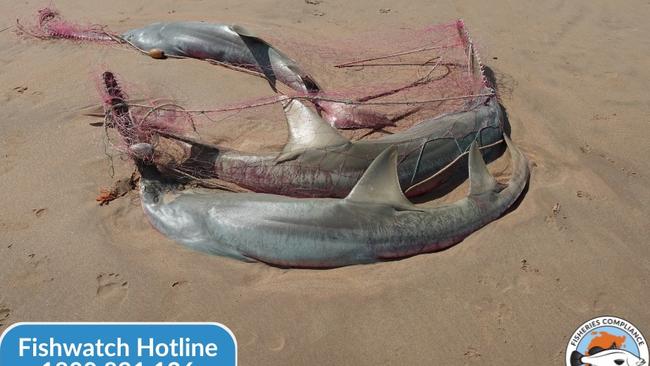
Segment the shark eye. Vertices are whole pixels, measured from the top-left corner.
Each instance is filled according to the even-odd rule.
[[[617,365],[623,365],[623,364],[625,361],[621,359],[616,359],[618,360],[614,360],[614,363]]]

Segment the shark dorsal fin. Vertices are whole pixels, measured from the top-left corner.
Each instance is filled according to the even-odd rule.
[[[356,202],[379,203],[388,204],[397,209],[404,210],[419,210],[404,195],[401,189],[397,172],[397,147],[391,146],[378,155],[370,165],[345,199],[347,201]]]
[[[287,144],[285,145],[281,154],[276,158],[276,162],[280,162],[293,159],[308,149],[314,149],[338,146],[348,144],[350,141],[341,135],[315,112],[296,99],[292,99],[284,103],[284,110],[288,124],[289,130],[289,136]]]
[[[497,186],[497,182],[488,170],[476,141],[474,141],[470,147],[469,156],[469,180],[470,182],[469,195],[479,195],[496,190]]]

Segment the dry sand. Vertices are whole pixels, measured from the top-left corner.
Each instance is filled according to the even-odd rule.
[[[604,313],[627,318],[650,336],[649,288],[650,268],[650,98],[649,94],[650,4],[646,1],[510,1],[324,1],[316,5],[295,1],[58,1],[56,5],[67,18],[107,24],[114,30],[124,30],[159,20],[196,19],[276,26],[317,37],[318,33],[351,33],[363,29],[444,22],[464,17],[487,63],[495,72],[512,127],[512,137],[534,164],[529,189],[520,205],[511,213],[475,233],[450,250],[392,262],[322,271],[285,270],[194,253],[156,233],[147,223],[133,194],[100,208],[94,201],[99,187],[112,184],[103,150],[102,129],[89,126],[93,119],[79,115],[79,110],[98,101],[91,77],[105,65],[155,96],[166,96],[206,106],[213,99],[245,94],[251,79],[201,62],[159,62],[120,48],[20,39],[9,29],[0,33],[0,322],[5,326],[20,321],[219,321],[231,327],[238,339],[241,365],[301,365],[442,364],[455,365],[562,364],[568,337],[581,322]],[[16,17],[29,18],[43,2],[2,2],[0,29],[13,25]],[[116,161],[116,178],[128,175],[129,164]]]

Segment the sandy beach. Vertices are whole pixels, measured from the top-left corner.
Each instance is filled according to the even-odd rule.
[[[318,40],[319,34],[342,35],[371,30],[443,23],[463,18],[487,65],[494,73],[502,103],[507,111],[513,139],[531,161],[529,188],[517,207],[448,250],[390,262],[325,270],[282,269],[196,253],[164,237],[149,225],[139,205],[137,190],[100,208],[95,199],[100,189],[131,174],[132,164],[116,158],[114,178],[104,151],[104,130],[90,125],[102,119],[82,114],[99,101],[94,79],[104,69],[109,67],[143,95],[173,99],[189,105],[209,105],[215,101],[251,96],[251,85],[259,85],[260,96],[269,92],[264,81],[198,61],[157,61],[124,48],[62,41],[42,41],[15,35],[15,18],[31,22],[40,2],[1,3],[0,37],[0,330],[20,321],[217,321],[230,327],[238,340],[240,365],[503,365],[525,363],[562,365],[569,336],[586,319],[612,314],[629,320],[650,337],[650,218],[650,98],[647,84],[650,79],[650,4],[646,1],[408,1],[218,1],[56,1],[55,6],[69,19],[108,25],[117,32],[164,20],[200,20],[245,24],[252,29],[276,29]],[[279,147],[286,132],[269,126],[251,124],[251,136],[272,136]],[[254,138],[240,144],[254,146]]]

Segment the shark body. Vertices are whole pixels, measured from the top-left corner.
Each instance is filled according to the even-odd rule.
[[[158,59],[164,56],[183,58],[194,58],[247,69],[261,74],[267,79],[272,88],[276,90],[276,81],[286,85],[299,93],[315,95],[323,91],[317,82],[290,57],[243,27],[238,25],[192,21],[183,22],[161,22],[125,32],[120,37],[133,46],[151,55],[153,51]],[[322,100],[315,103],[327,121],[336,128],[349,128],[380,127],[393,124],[386,116],[359,106]]]
[[[470,187],[468,196],[454,203],[432,208],[422,208],[414,205],[402,194],[397,174],[397,147],[389,147],[376,158],[345,199],[317,198],[296,198],[267,194],[232,193],[203,190],[178,191],[161,179],[153,167],[140,164],[142,206],[151,224],[166,236],[193,249],[247,261],[258,261],[284,267],[326,268],[374,262],[441,250],[460,241],[469,234],[497,218],[516,201],[524,189],[529,175],[527,161],[523,154],[504,136],[511,154],[513,169],[512,177],[506,187],[502,188],[489,173],[476,143],[472,144],[469,154],[469,171]]]
[[[203,172],[202,178],[217,177],[257,192],[287,195],[297,197],[345,197],[351,190],[372,161],[389,146],[396,146],[398,155],[398,174],[400,185],[408,196],[414,196],[431,190],[445,171],[467,154],[470,146],[474,141],[494,154],[500,146],[496,146],[502,141],[503,129],[503,114],[495,97],[487,97],[465,112],[453,113],[426,120],[404,131],[373,140],[349,141],[325,122],[316,113],[296,99],[289,101],[284,107],[289,127],[289,139],[282,152],[262,154],[256,154],[227,149],[190,140],[185,141],[192,147],[187,170]]]

